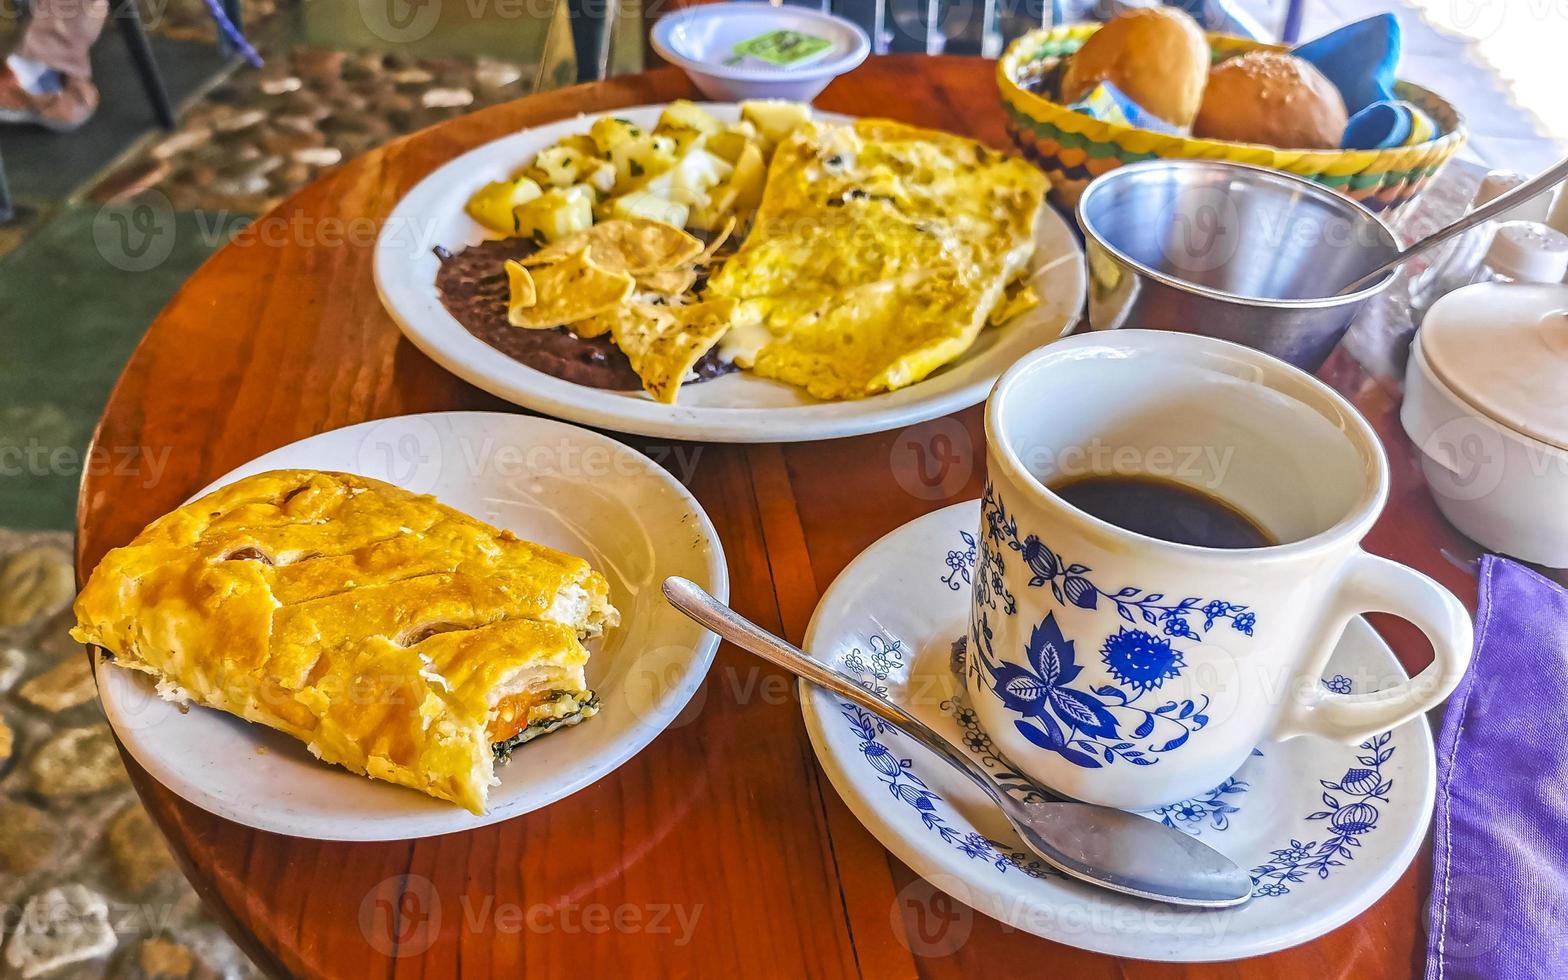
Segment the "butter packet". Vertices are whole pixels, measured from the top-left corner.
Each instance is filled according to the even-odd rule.
[[[733,47],[733,56],[724,63],[733,66],[739,64],[748,58],[754,58],[775,67],[786,68],[797,67],[820,59],[832,49],[833,42],[825,38],[796,30],[782,29],[765,33],[738,43]]]

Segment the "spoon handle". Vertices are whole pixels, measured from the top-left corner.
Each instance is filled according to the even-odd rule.
[[[966,775],[998,802],[1002,801],[1001,792],[991,780],[977,769],[971,761],[938,733],[896,705],[876,695],[840,671],[808,656],[797,648],[746,619],[688,579],[672,575],[664,581],[663,593],[675,608],[728,641],[863,708],[895,726]]]
[[[1534,177],[1406,248],[1389,260],[1340,289],[1339,295],[1353,293],[1371,284],[1396,269],[1406,261],[1448,240],[1490,220],[1546,190],[1568,177],[1568,157]]]

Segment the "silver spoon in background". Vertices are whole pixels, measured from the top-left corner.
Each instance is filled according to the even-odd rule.
[[[1398,269],[1405,262],[1452,238],[1488,221],[1539,194],[1568,177],[1568,157],[1539,174],[1448,225],[1410,245],[1385,262],[1341,288],[1335,295],[1342,296],[1359,291]]]
[[[1232,861],[1193,837],[1143,817],[1120,810],[1071,801],[1022,802],[1003,790],[980,768],[936,732],[894,704],[874,694],[834,668],[816,660],[738,614],[686,578],[669,577],[662,587],[667,600],[678,610],[735,645],[868,710],[904,732],[974,781],[994,800],[1028,847],[1049,865],[1078,880],[1131,896],[1179,905],[1218,909],[1241,905],[1251,898],[1252,879]]]

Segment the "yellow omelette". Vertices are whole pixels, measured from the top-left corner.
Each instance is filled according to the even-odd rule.
[[[749,344],[733,348],[735,363],[762,376],[796,384],[822,399],[857,398],[914,384],[965,353],[1027,267],[1034,251],[1034,228],[1048,182],[1036,168],[964,138],[884,120],[861,120],[849,126],[808,123],[795,129],[777,148],[753,228],[740,249],[707,284],[706,300],[733,299],[765,326]]]

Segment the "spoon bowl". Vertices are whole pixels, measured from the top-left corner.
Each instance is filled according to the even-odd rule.
[[[1027,847],[1049,865],[1078,880],[1137,898],[1199,908],[1228,908],[1246,903],[1252,895],[1252,879],[1228,858],[1187,834],[1125,811],[1061,799],[1042,787],[1032,787],[1041,799],[1027,803],[1007,792],[961,751],[897,705],[869,691],[848,676],[754,624],[687,579],[670,576],[663,585],[664,595],[676,609],[735,645],[860,706],[892,724],[971,779],[992,798]]]

